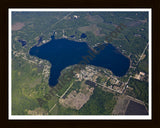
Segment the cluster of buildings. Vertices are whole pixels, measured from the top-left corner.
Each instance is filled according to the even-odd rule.
[[[136,74],[134,77],[135,79],[143,81],[145,77],[145,73],[143,72],[139,72],[139,74]]]
[[[50,67],[51,66],[45,65],[43,69],[42,75],[43,73],[45,79],[46,78],[49,76],[50,72]]]
[[[75,15],[73,15],[74,20],[75,19],[77,19],[81,16]]]
[[[48,63],[44,62],[44,60],[40,60],[40,62],[36,57],[30,56],[30,59],[27,58],[26,53],[21,52],[13,51],[13,55],[17,57],[21,57],[20,56],[25,60],[30,63],[33,63],[37,65],[38,64],[46,63],[46,64],[43,69],[42,73],[44,76],[44,78],[47,78],[49,76],[50,72],[50,67]]]
[[[21,55],[22,58],[30,63],[32,63],[37,64],[38,60],[36,59],[33,61],[28,59],[26,55],[26,53],[15,51],[13,51],[13,55],[17,57],[20,57]]]
[[[85,68],[79,71],[79,73],[76,73],[75,76],[79,81],[85,80],[85,83],[89,85],[94,87],[98,85],[102,86],[111,90],[121,93],[123,92],[123,88],[125,85],[125,83],[120,81],[120,80],[117,79],[117,77],[115,77],[111,74],[107,73],[108,74],[101,74],[98,69],[93,68],[95,67],[90,66],[86,66]],[[99,83],[97,83],[97,78],[99,77],[104,78],[104,77],[106,78],[105,81],[103,81]]]
[[[50,41],[52,39],[47,39],[49,40],[43,40],[42,43],[44,44]]]
[[[87,80],[94,81],[95,82],[97,78],[98,74],[98,72],[95,68],[90,66],[86,66],[85,69],[80,70],[80,72],[75,74],[76,78],[78,78],[81,82],[83,80]]]
[[[122,82],[115,77],[114,78],[111,74],[110,76],[106,76],[104,77],[108,77],[106,81],[102,84],[101,85],[107,88],[116,92],[121,93],[123,92],[123,87],[124,89],[125,84],[126,83]]]

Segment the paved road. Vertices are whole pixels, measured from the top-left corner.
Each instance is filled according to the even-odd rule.
[[[55,108],[56,104],[48,111],[50,112]]]
[[[141,60],[141,59],[145,52],[147,48],[149,43],[148,42],[142,53],[136,65],[137,66]],[[128,80],[125,85],[122,91],[123,92],[124,92],[129,82],[131,77],[132,77],[132,74],[131,74],[128,79]],[[134,72],[135,70],[137,68],[134,68]]]
[[[62,98],[68,91],[72,86],[73,84],[73,82],[72,82],[65,92],[62,94],[60,98]]]

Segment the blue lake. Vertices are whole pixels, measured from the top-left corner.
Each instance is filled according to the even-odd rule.
[[[88,36],[86,34],[82,33],[81,36],[81,38],[86,38]]]
[[[110,44],[107,45],[105,44],[95,47],[95,50],[91,50],[87,43],[83,42],[77,42],[65,39],[54,39],[54,36],[52,36],[52,40],[47,43],[40,46],[39,47],[35,46],[30,49],[30,55],[38,57],[42,59],[48,60],[51,64],[51,69],[50,73],[49,84],[50,86],[54,86],[58,83],[58,79],[62,70],[71,65],[78,64],[88,64],[96,66],[98,66],[109,69],[113,72],[113,74],[117,76],[121,76],[125,75],[128,70],[130,63],[129,59],[123,55],[114,47]],[[97,52],[94,51],[96,50]]]
[[[27,43],[28,42],[21,40],[17,40],[23,45],[21,46],[25,46]]]

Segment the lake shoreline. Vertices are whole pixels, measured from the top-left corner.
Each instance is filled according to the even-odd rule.
[[[55,39],[54,35],[50,37],[53,39],[49,41],[44,44],[39,46],[35,46],[31,48],[29,53],[33,56],[37,56],[39,58],[44,59],[50,62],[52,66],[50,70],[49,85],[56,85],[58,81],[57,81],[60,75],[60,72],[67,67],[71,65],[78,64],[81,62],[88,64],[86,65],[91,65],[99,67],[105,68],[111,71],[114,75],[118,77],[122,77],[127,73],[129,68],[128,64],[130,64],[130,59],[129,59],[120,52],[116,47],[111,44],[107,44],[105,43],[98,45],[94,48],[88,45],[87,42],[79,42],[63,38],[61,39]],[[93,52],[90,54],[89,50]]]

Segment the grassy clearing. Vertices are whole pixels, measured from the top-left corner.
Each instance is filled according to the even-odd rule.
[[[37,70],[35,70],[35,66],[30,64],[23,60],[20,60],[20,61],[16,58],[15,57],[12,61],[12,114],[15,115],[20,115],[27,114],[27,110],[33,110],[38,107],[40,107],[40,106],[37,100],[38,97],[43,97],[43,94],[45,94],[47,89],[47,85],[43,83],[41,83],[41,80],[42,76],[38,76]],[[44,91],[44,87],[45,85],[46,89]],[[34,68],[34,72],[33,70]]]

